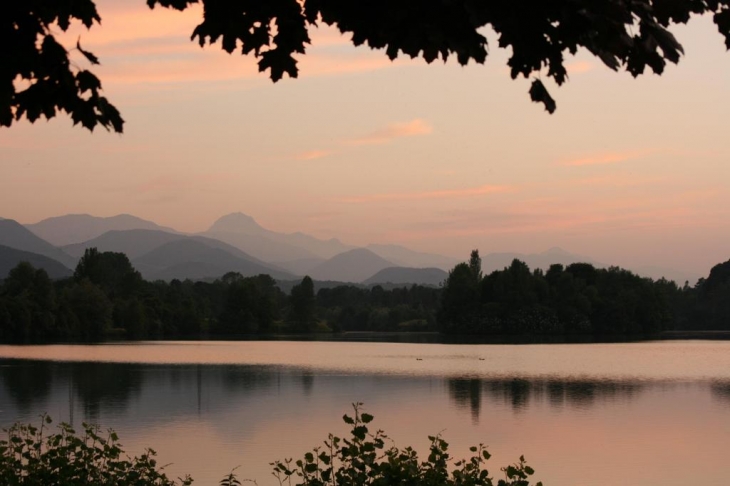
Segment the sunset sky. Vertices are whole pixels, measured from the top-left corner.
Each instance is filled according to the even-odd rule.
[[[313,33],[313,44],[299,62],[300,77],[275,83],[258,73],[255,58],[224,54],[217,45],[202,49],[188,39],[203,12],[195,7],[183,13],[158,9],[150,11],[143,2],[97,2],[103,21],[91,30],[77,29],[62,37],[70,47],[81,34],[81,45],[98,56],[103,64],[93,70],[126,121],[124,135],[74,128],[68,117],[0,129],[0,216],[28,223],[67,213],[88,213],[102,217],[128,213],[187,232],[203,231],[226,212],[243,211],[271,230],[286,232],[301,231],[323,238],[337,237],[350,244],[399,243],[414,249],[467,257],[470,250],[536,252],[555,245],[609,264],[666,266],[706,274],[713,264],[730,259],[730,144],[728,136],[730,105],[730,56],[709,17],[674,30],[687,55],[661,77],[649,74],[636,80],[626,73],[615,73],[584,52],[569,62],[570,82],[560,88],[547,84],[559,107],[553,116],[528,99],[529,80],[511,81],[505,63],[508,53],[496,48],[495,36],[486,65],[462,66],[403,59],[391,63],[383,53],[354,47],[333,29],[322,27]],[[75,52],[72,57],[84,68],[86,62]]]

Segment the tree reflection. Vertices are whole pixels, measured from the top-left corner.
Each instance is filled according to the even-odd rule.
[[[144,379],[142,365],[103,363],[70,363],[59,368],[70,374],[73,392],[81,404],[86,419],[97,420],[102,410],[106,408],[112,409],[125,408],[132,397],[138,394],[142,388]]]
[[[50,393],[53,381],[54,367],[53,362],[16,360],[3,360],[0,366],[0,379],[8,395],[13,401],[21,413],[27,414],[37,404],[45,401]]]
[[[597,401],[621,398],[632,398],[647,385],[637,382],[542,379],[529,380],[519,378],[486,380],[453,378],[448,380],[448,388],[450,397],[459,409],[469,407],[474,421],[478,421],[481,406],[482,396],[498,403],[508,404],[515,412],[520,412],[535,403],[546,401],[552,408],[559,408],[567,405],[579,408],[591,408]]]
[[[713,397],[722,401],[726,401],[730,405],[730,382],[716,382],[711,385],[711,390]]]
[[[450,379],[448,383],[449,394],[459,408],[469,408],[474,422],[478,422],[481,404],[481,381],[477,379]]]

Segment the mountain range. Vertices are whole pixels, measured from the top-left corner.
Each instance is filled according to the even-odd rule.
[[[158,230],[175,233],[173,229],[160,226],[155,223],[127,214],[122,214],[111,217],[97,217],[86,214],[70,214],[62,216],[47,218],[37,223],[25,225],[33,233],[55,246],[63,246],[87,241],[97,237],[109,231],[118,230],[143,229]]]
[[[459,260],[452,257],[415,251],[399,245],[373,244],[361,248],[346,244],[335,238],[321,239],[302,233],[279,233],[263,227],[252,217],[242,213],[232,213],[216,220],[208,230],[197,234],[186,234],[131,215],[121,215],[105,218],[77,214],[55,217],[24,226],[12,220],[0,218],[0,261],[4,266],[19,261],[23,255],[11,249],[38,255],[59,263],[60,267],[32,256],[34,262],[59,278],[69,274],[87,248],[125,253],[146,279],[216,279],[229,271],[236,271],[245,276],[267,273],[279,280],[293,281],[306,274],[318,281],[397,285],[414,283],[437,286],[447,278],[447,273]],[[484,274],[509,266],[513,259],[520,259],[533,268],[547,269],[553,263],[569,264],[576,262],[591,263],[598,267],[606,266],[587,257],[573,254],[559,248],[552,248],[544,252],[532,254],[506,253],[492,253],[482,256]],[[657,278],[664,276],[681,284],[687,279],[692,285],[700,276],[670,269],[645,267],[633,270],[641,275]],[[0,266],[0,279],[8,273]],[[31,260],[31,255],[25,254],[25,260]]]

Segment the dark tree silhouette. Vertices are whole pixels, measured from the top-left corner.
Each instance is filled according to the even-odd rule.
[[[391,60],[402,54],[422,58],[428,63],[454,56],[460,64],[485,62],[489,49],[482,28],[488,26],[498,34],[498,47],[511,50],[508,63],[511,77],[534,77],[529,93],[533,101],[542,103],[551,114],[557,106],[538,76],[541,72],[561,86],[567,79],[564,57],[584,48],[613,70],[623,69],[636,77],[648,69],[661,75],[667,62],[677,63],[684,50],[668,28],[673,24],[686,23],[692,14],[710,14],[730,49],[730,0],[553,0],[547,1],[499,0],[202,0],[205,16],[190,36],[202,46],[220,41],[225,52],[237,51],[257,58],[259,69],[276,82],[286,74],[294,79],[298,74],[296,54],[305,54],[310,39],[308,31],[320,22],[332,25],[351,38],[353,44],[383,50]],[[65,32],[73,20],[90,27],[101,20],[93,1],[24,0],[3,2],[0,11],[0,77],[0,125],[8,126],[24,117],[33,122],[41,116],[51,118],[60,110],[92,131],[97,124],[121,133],[124,123],[117,109],[101,95],[101,81],[88,70],[76,68],[69,62],[69,51],[77,51],[93,65],[100,61],[78,43],[70,49],[59,44],[51,33],[56,26]],[[200,0],[147,0],[148,6],[183,10]]]

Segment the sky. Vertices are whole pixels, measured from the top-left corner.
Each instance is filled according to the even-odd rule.
[[[553,116],[528,99],[529,80],[511,80],[505,63],[508,56],[490,33],[490,52],[485,66],[403,59],[390,62],[382,52],[352,46],[347,37],[324,25],[310,33],[314,42],[299,62],[300,77],[273,83],[258,71],[255,58],[226,54],[217,46],[200,47],[188,39],[203,14],[197,7],[181,12],[147,8],[143,2],[97,1],[103,23],[88,30],[79,26],[60,36],[71,47],[80,34],[81,45],[98,56],[103,64],[93,69],[102,81],[105,95],[118,107],[126,121],[123,135],[74,127],[67,116],[0,129],[0,216],[26,223],[73,212],[105,216],[128,213],[186,232],[204,231],[221,215],[241,210],[265,227],[280,232],[300,231],[322,238],[336,237],[349,244],[392,243],[466,259],[474,247],[484,254],[497,251],[540,252],[555,245],[604,263],[625,266],[654,265],[707,274],[712,265],[730,259],[730,143],[726,140],[730,105],[730,55],[710,18],[697,18],[673,30],[687,53],[678,66],[669,66],[661,77],[649,73],[635,80],[628,73],[615,73],[583,51],[568,62],[569,82],[559,88],[546,82],[559,107]],[[73,52],[75,63],[86,68],[84,58]]]

